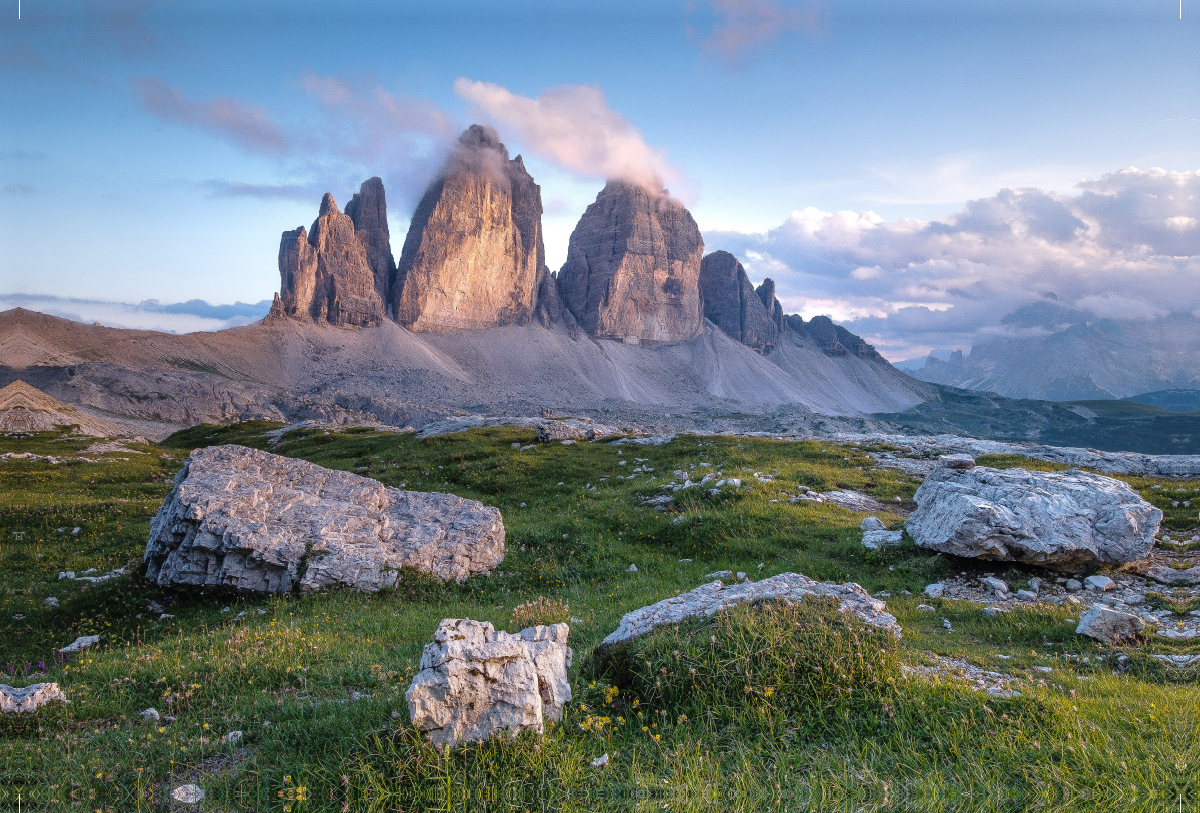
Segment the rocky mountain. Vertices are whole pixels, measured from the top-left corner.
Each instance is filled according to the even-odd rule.
[[[610,180],[584,214],[570,237],[567,260],[557,276],[558,288],[566,307],[586,332],[597,338],[616,339],[630,343],[664,343],[683,342],[701,335],[704,326],[699,281],[703,241],[692,215],[664,190],[655,193],[625,181]]]
[[[769,318],[779,331],[784,328],[784,320],[782,306],[775,295],[775,282],[769,278],[765,278],[763,283],[756,290],[756,294],[767,313]]]
[[[700,287],[704,316],[731,337],[761,353],[767,353],[777,345],[780,331],[779,326],[761,300],[741,264],[733,254],[725,251],[716,251],[703,258],[700,271]]]
[[[948,359],[926,358],[925,365],[909,372],[924,380],[969,389],[992,391],[1009,397],[1060,400],[1125,398],[1143,393],[1173,389],[1200,389],[1200,318],[1192,314],[1174,314],[1153,320],[1099,318],[1089,312],[1063,307],[1049,300],[1018,309],[1001,320],[1010,333],[974,346],[968,355],[956,350]]]
[[[428,187],[413,217],[398,266],[392,299],[396,321],[414,331],[446,331],[487,328],[507,324],[526,324],[534,314],[540,286],[546,275],[541,223],[542,209],[540,188],[526,170],[520,156],[512,160],[493,129],[474,124],[463,133],[441,173]]]
[[[272,313],[345,327],[371,326],[380,324],[386,316],[384,301],[376,291],[376,280],[364,243],[357,235],[352,217],[340,212],[331,194],[326,193],[322,200],[318,217],[309,233],[302,227],[282,233],[278,262],[281,278],[280,304]]]
[[[381,301],[390,303],[390,296],[396,273],[396,267],[391,248],[389,227],[387,221],[386,197],[382,181],[379,177],[373,177],[361,183],[359,192],[354,195],[346,206],[345,214],[350,217],[355,229],[355,234],[365,251],[374,279],[376,293]]]

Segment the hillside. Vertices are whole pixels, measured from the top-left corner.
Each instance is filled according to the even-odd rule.
[[[165,429],[235,418],[369,420],[400,426],[463,412],[540,416],[544,411],[599,415],[626,421],[684,420],[720,415],[769,412],[783,405],[793,411],[839,416],[902,411],[935,395],[937,389],[899,372],[881,360],[843,352],[830,355],[810,337],[790,331],[766,357],[708,324],[700,337],[678,344],[650,346],[593,338],[564,323],[512,325],[479,330],[416,334],[393,322],[354,330],[289,319],[274,319],[217,332],[177,335],[87,325],[15,308],[0,314],[0,385],[19,378],[62,401],[99,412],[161,423]]]

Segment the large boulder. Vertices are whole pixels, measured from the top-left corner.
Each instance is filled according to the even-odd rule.
[[[622,618],[619,627],[601,642],[600,648],[612,646],[647,633],[655,627],[666,624],[676,624],[689,618],[711,616],[737,604],[775,599],[785,599],[797,602],[810,595],[838,599],[840,611],[851,613],[866,623],[889,630],[900,638],[901,628],[894,616],[888,613],[885,603],[873,598],[857,583],[820,583],[796,573],[784,573],[756,582],[727,585],[718,580],[679,595],[628,613]]]
[[[453,746],[463,742],[482,741],[502,732],[514,736],[528,729],[542,734],[545,720],[558,721],[572,695],[567,676],[573,653],[567,645],[568,624],[530,627],[514,634],[495,630],[491,623],[462,619],[445,619],[438,625],[433,642],[425,646],[417,675],[405,695],[413,724],[435,745]]]
[[[504,558],[504,525],[498,509],[448,494],[403,491],[351,473],[327,469],[308,462],[232,445],[196,449],[175,479],[174,488],[154,518],[146,550],[147,576],[161,585],[227,588],[245,592],[282,593],[343,585],[370,592],[396,585],[401,567],[412,567],[444,580],[465,581],[469,576],[490,573]]]
[[[493,128],[472,125],[463,134],[441,173],[429,186],[415,212],[402,251],[393,292],[394,318],[411,330],[440,332],[528,323],[535,312],[539,287],[546,277],[541,219],[542,207],[540,188],[526,170],[520,156],[511,160]]]
[[[771,312],[763,304],[742,265],[732,253],[717,250],[703,258],[700,271],[700,288],[705,316],[728,335],[761,353],[767,353],[778,343],[780,329]]]
[[[1017,469],[1000,470],[986,467],[956,468],[938,466],[930,473],[915,495],[918,507],[906,522],[906,529],[918,546],[962,557],[1021,562],[1071,571],[1101,564],[1119,564],[1140,559],[1150,551],[1163,514],[1122,481],[1077,470],[1046,472]]]
[[[60,689],[57,683],[40,683],[21,688],[16,688],[0,683],[0,712],[9,713],[31,713],[47,703],[58,701],[69,703],[70,702]]]
[[[303,226],[283,233],[278,258],[281,281],[280,296],[283,314],[290,317],[327,323],[342,327],[380,325],[386,316],[385,302],[376,289],[376,279],[363,241],[357,237],[353,218],[340,212],[331,194],[326,193],[322,199],[318,217],[307,233]]]
[[[570,237],[567,259],[557,277],[562,300],[584,330],[593,336],[630,342],[667,343],[684,341],[700,335],[705,327],[698,280],[704,243],[692,215],[664,190],[651,191],[632,183],[611,179],[586,210]]]

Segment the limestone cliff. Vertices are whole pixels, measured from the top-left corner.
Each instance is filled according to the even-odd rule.
[[[372,177],[361,184],[359,192],[353,196],[346,206],[345,214],[349,216],[353,222],[356,236],[364,248],[374,279],[375,290],[380,300],[386,303],[390,301],[391,287],[395,277],[396,269],[390,242],[385,193],[382,181],[379,177]]]
[[[356,234],[353,219],[339,211],[332,195],[326,193],[322,199],[319,216],[308,233],[303,227],[283,233],[278,259],[281,281],[282,312],[290,317],[325,322],[338,326],[369,326],[381,324],[385,317],[384,299],[378,294],[366,250]]]
[[[770,278],[765,278],[763,283],[756,289],[756,293],[761,303],[766,310],[771,320],[778,330],[782,330],[784,325],[784,318],[781,304],[775,296],[775,282]]]
[[[700,271],[700,289],[705,316],[730,336],[764,354],[770,351],[779,341],[779,327],[758,296],[741,263],[728,251],[716,251],[703,258]]]
[[[557,278],[564,303],[585,330],[596,337],[638,342],[668,343],[688,340],[704,332],[699,283],[703,241],[691,213],[664,191],[655,194],[631,183],[610,180],[586,211],[570,237],[567,260]]]
[[[527,323],[535,312],[539,284],[544,274],[544,250],[541,226],[542,207],[540,189],[526,170],[520,156],[509,161],[507,150],[492,129],[473,124],[464,132],[441,174],[428,187],[413,217],[398,266],[392,297],[395,319],[412,330],[440,332]]]
[[[874,347],[855,334],[836,324],[827,316],[815,316],[806,323],[800,316],[792,314],[785,317],[786,327],[812,341],[827,355],[835,357],[839,356],[852,355],[868,360],[888,364],[885,358],[876,351]]]

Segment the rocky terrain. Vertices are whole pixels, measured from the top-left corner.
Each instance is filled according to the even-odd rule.
[[[62,403],[20,380],[17,380],[0,389],[0,433],[25,433],[51,431],[58,427],[75,426],[77,433],[99,437],[122,435],[122,428],[115,424],[87,414],[74,407]]]
[[[767,353],[778,344],[780,328],[751,283],[742,265],[735,256],[725,251],[716,251],[702,258],[700,274],[700,285],[705,317],[729,335],[761,353]]]

